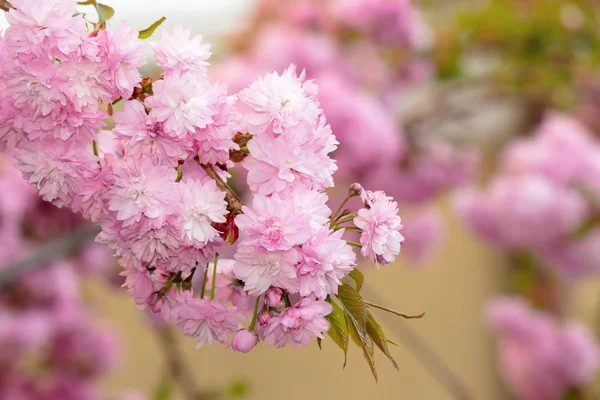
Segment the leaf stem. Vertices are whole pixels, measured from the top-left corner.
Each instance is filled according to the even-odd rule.
[[[332,216],[331,219],[332,222],[336,220],[337,215],[341,212],[345,204],[350,200],[351,196],[349,194],[340,205],[336,211]]]
[[[362,248],[362,245],[359,243],[352,241],[346,241],[347,243],[348,244],[355,247],[360,248]]]
[[[423,313],[419,315],[409,315],[401,313],[389,308],[369,302],[365,300],[364,303],[368,306],[374,308],[376,308],[407,319],[418,319],[422,318],[425,314],[426,313]]]
[[[214,258],[214,262],[212,278],[212,282],[210,298],[212,301],[214,298],[216,285],[217,271],[217,264],[219,255],[220,254],[216,253]]]
[[[361,229],[357,227],[336,226],[333,230],[336,231],[343,229],[345,229],[345,231],[358,232],[362,232],[362,229]]]
[[[357,213],[353,213],[351,214],[345,215],[334,221],[335,225],[338,225],[342,223],[351,221],[359,214]]]
[[[202,283],[201,291],[200,296],[201,299],[204,298],[205,293],[206,283],[208,276],[209,264],[207,263],[205,267],[204,275]]]
[[[284,302],[286,308],[291,307],[291,303],[289,299],[288,293],[285,290],[282,295]]]
[[[256,302],[255,303],[253,315],[250,326],[249,327],[249,331],[252,332],[255,330],[255,327],[257,319],[260,296],[257,296]]]

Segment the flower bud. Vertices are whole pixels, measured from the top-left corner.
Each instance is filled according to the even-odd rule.
[[[364,189],[362,187],[359,183],[353,183],[349,188],[349,196],[352,197],[359,196],[363,193]]]
[[[233,338],[231,344],[232,349],[237,352],[246,353],[254,348],[258,342],[258,337],[255,332],[251,332],[245,329],[242,329],[237,332]]]
[[[265,298],[266,304],[270,307],[279,307],[283,306],[283,293],[282,289],[273,287],[266,292]]]

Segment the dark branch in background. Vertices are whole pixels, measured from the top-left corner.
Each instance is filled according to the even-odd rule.
[[[182,354],[178,348],[176,338],[169,326],[157,326],[154,330],[160,343],[167,364],[168,372],[172,381],[180,387],[184,394],[186,400],[206,400],[209,398],[203,394],[196,384],[196,380],[192,374],[190,369],[186,364]]]
[[[0,268],[0,289],[5,288],[25,274],[34,270],[48,266],[53,261],[62,258],[69,254],[74,252],[79,249],[94,238],[99,232],[99,227],[92,225],[87,226],[77,229],[55,239],[42,244],[35,248],[24,257],[8,264]]]
[[[8,9],[14,8],[7,0],[0,0],[0,9],[7,12],[10,10]]]
[[[386,325],[399,339],[405,348],[412,352],[415,357],[444,389],[456,400],[475,400],[468,387],[443,359],[410,327],[411,321],[407,321],[401,318],[396,318],[384,312],[381,317],[386,321]],[[387,304],[376,293],[368,288],[366,284],[362,287],[366,298],[372,299],[378,303],[383,304]]]

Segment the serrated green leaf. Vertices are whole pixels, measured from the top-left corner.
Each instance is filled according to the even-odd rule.
[[[328,315],[326,317],[331,326],[330,330],[328,332],[328,336],[344,351],[344,367],[346,366],[347,360],[347,354],[349,338],[348,329],[345,311],[333,301],[330,298],[330,302],[334,310]]]
[[[151,37],[151,36],[154,32],[166,19],[164,16],[162,17],[147,28],[143,30],[140,31],[138,35],[139,39],[146,39]]]
[[[372,340],[375,345],[387,356],[396,370],[400,370],[398,366],[390,352],[388,346],[388,341],[383,330],[379,324],[372,315],[368,309],[367,312],[367,320],[366,327],[367,333]]]
[[[342,303],[345,309],[356,321],[359,325],[363,333],[366,329],[366,306],[360,294],[354,288],[344,282],[338,289],[338,297]]]
[[[350,272],[349,276],[353,279],[356,284],[356,289],[359,293],[364,283],[364,276],[360,270],[356,269],[355,269]]]
[[[364,357],[366,360],[376,381],[378,380],[374,357],[374,346],[372,341],[366,332],[366,328],[362,328],[358,322],[350,313],[346,313],[346,317],[348,322],[348,328],[349,334],[353,341],[362,349]]]
[[[109,20],[113,17],[115,12],[113,8],[104,4],[96,3],[96,9],[99,17],[99,21],[101,22],[105,22]]]

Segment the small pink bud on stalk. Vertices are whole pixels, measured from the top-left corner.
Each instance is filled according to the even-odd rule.
[[[231,344],[232,349],[237,352],[246,353],[254,348],[258,342],[258,338],[257,334],[246,329],[242,329],[237,332],[233,338]]]
[[[365,191],[359,183],[354,183],[350,186],[349,191],[349,197],[361,196],[360,195]]]

